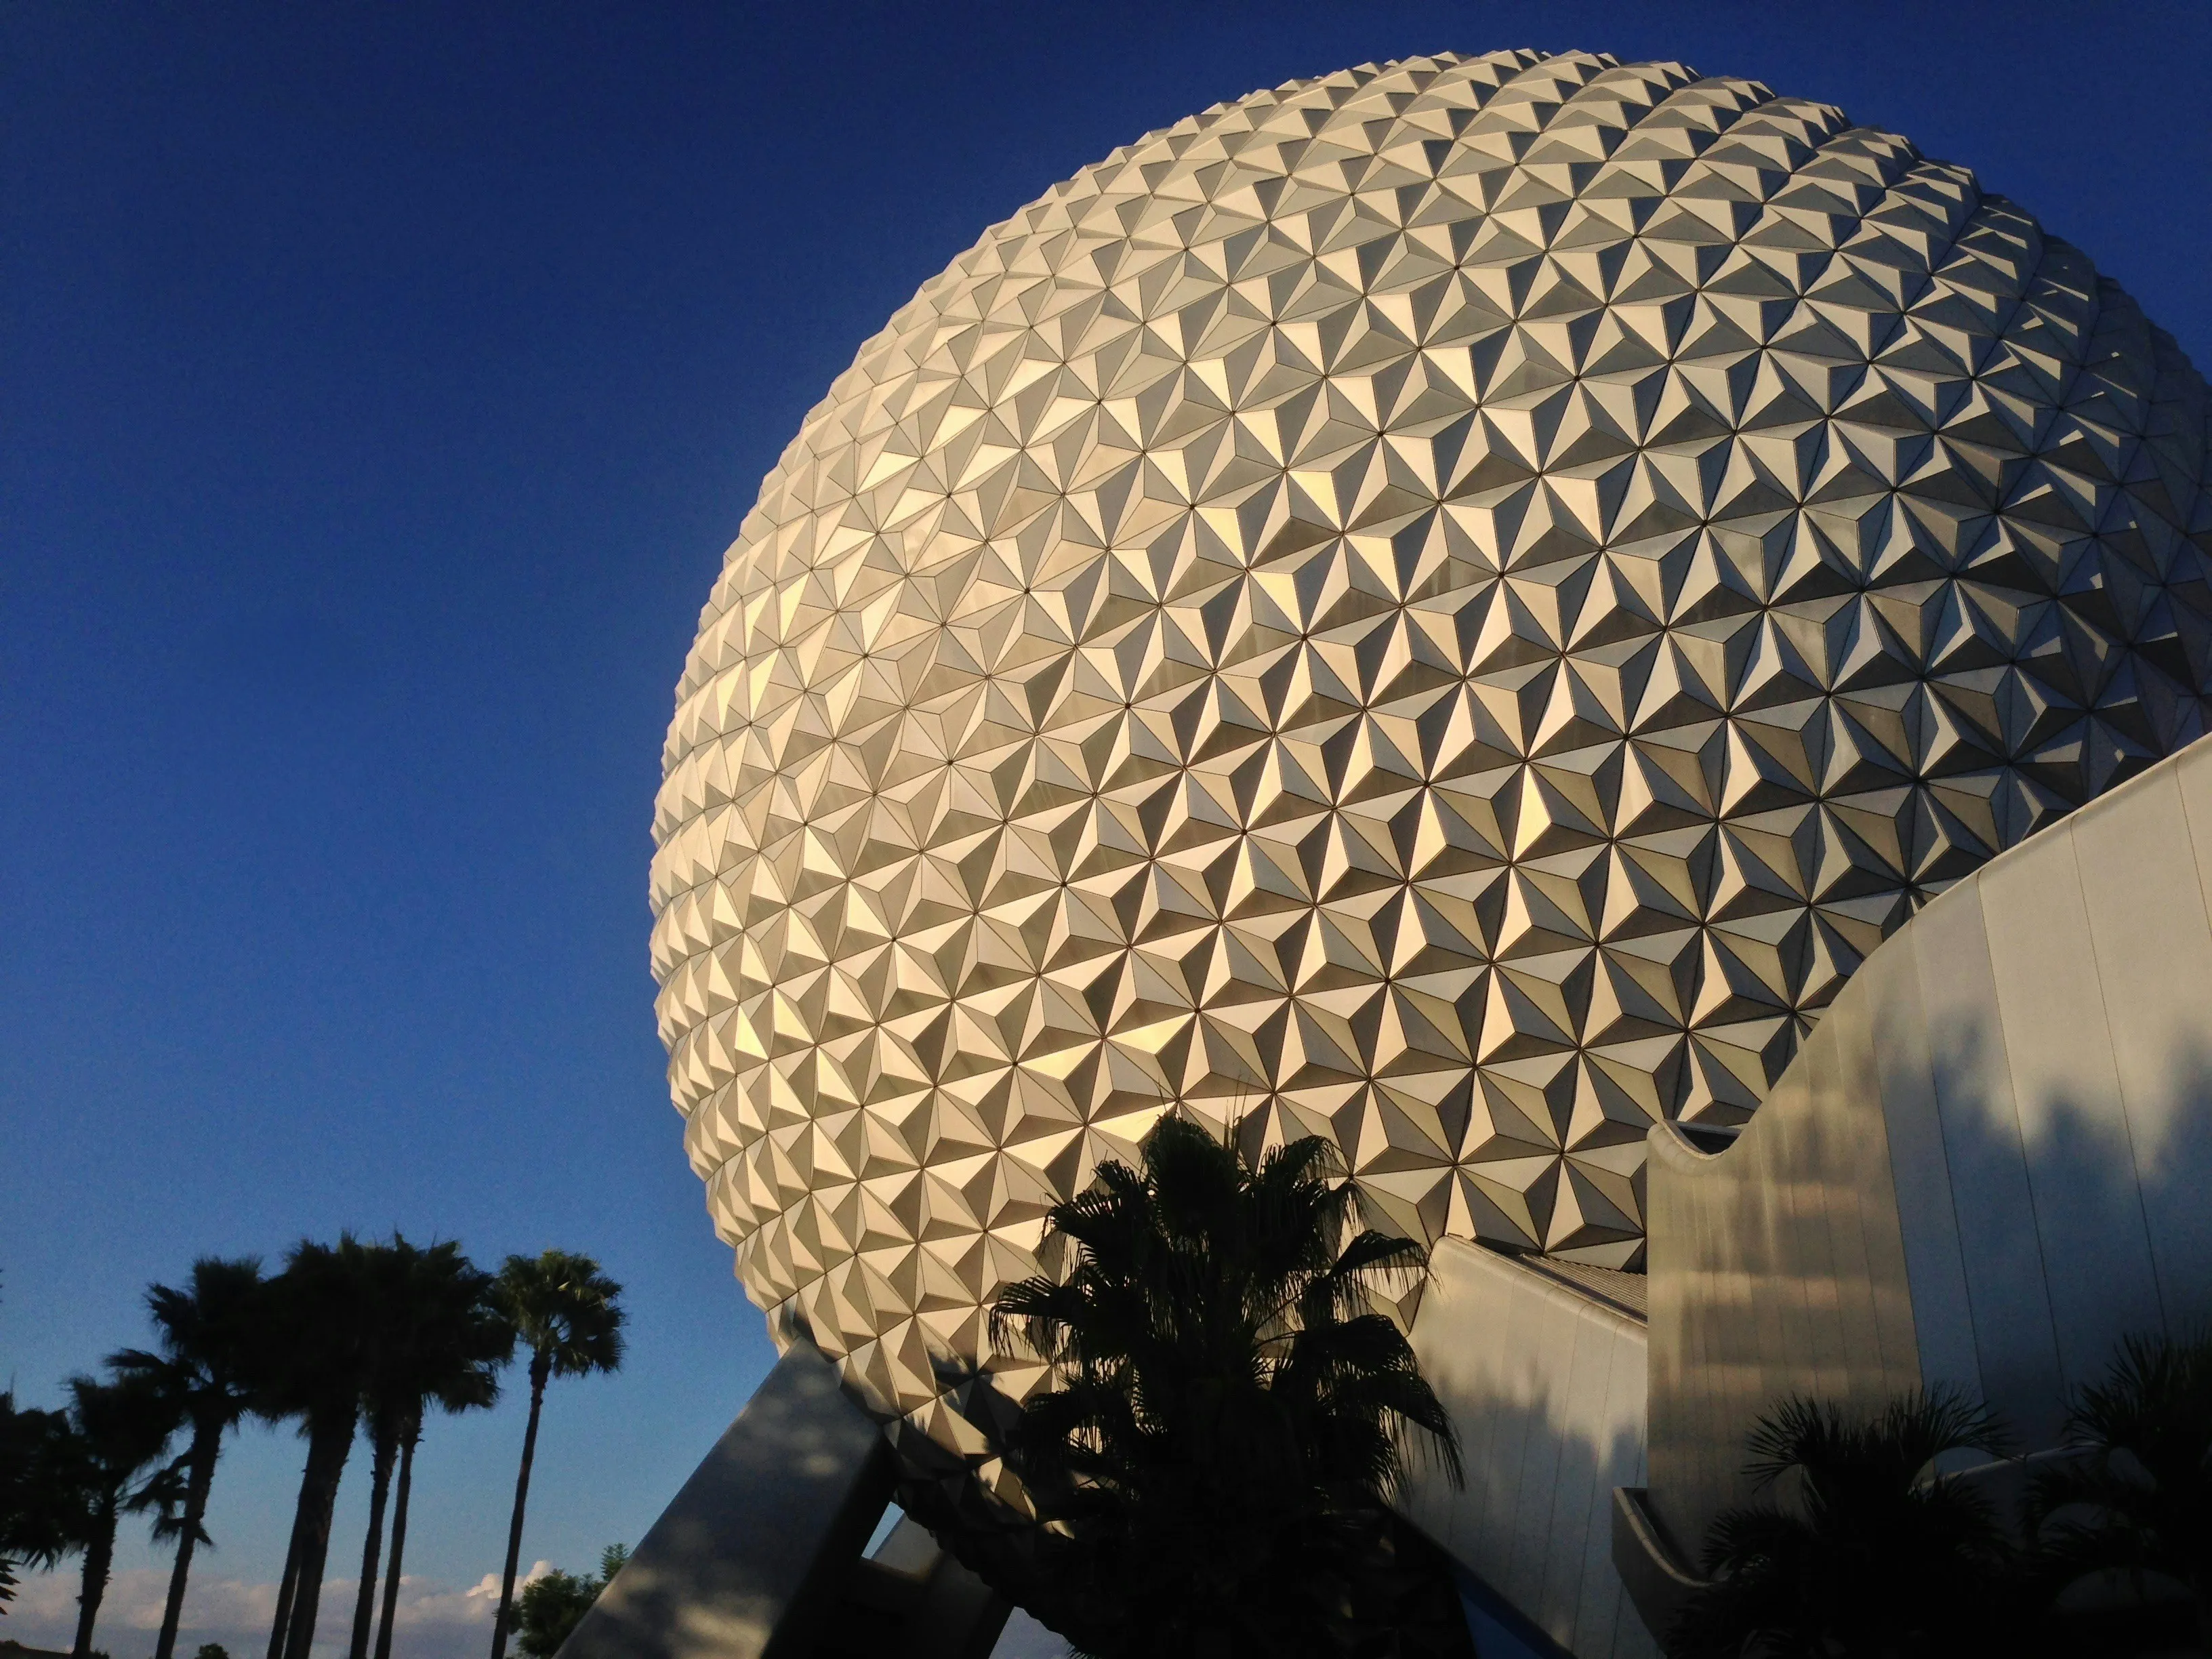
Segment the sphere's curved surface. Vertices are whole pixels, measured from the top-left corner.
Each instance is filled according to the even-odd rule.
[[[805,1327],[873,1403],[958,1442],[937,1405],[946,1372],[988,1352],[984,1310],[1003,1281],[1030,1272],[1043,1211],[1175,1104],[1262,1138],[1331,1134],[1383,1224],[1632,1265],[1640,1245],[1644,1131],[1657,1118],[1741,1119],[1855,964],[1935,890],[2204,729],[2212,632],[2205,386],[2091,261],[1957,168],[1824,107],[1672,66],[1516,52],[1353,70],[1224,105],[1116,153],[988,233],[866,343],[767,479],[709,601],[679,690],[656,820],[654,971],[689,1151],[751,1296]]]

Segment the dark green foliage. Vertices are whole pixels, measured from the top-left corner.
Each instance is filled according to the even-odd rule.
[[[524,1586],[515,1601],[517,1646],[532,1659],[551,1659],[629,1556],[627,1546],[610,1545],[602,1553],[599,1575],[595,1578],[555,1571]]]
[[[203,1643],[196,1650],[192,1659],[231,1659],[227,1649],[216,1643]]]
[[[1253,1164],[1190,1121],[1168,1118],[1144,1142],[1142,1170],[1108,1162],[1091,1191],[1052,1209],[1050,1230],[1075,1256],[1063,1279],[1036,1278],[1008,1288],[994,1311],[994,1340],[1010,1352],[1018,1340],[1052,1364],[1054,1386],[1032,1395],[1010,1434],[1007,1455],[1049,1525],[1031,1540],[1033,1571],[1019,1600],[1085,1651],[1100,1656],[1297,1656],[1413,1650],[1404,1609],[1433,1595],[1442,1564],[1401,1533],[1386,1505],[1413,1442],[1458,1473],[1451,1426],[1397,1327],[1370,1307],[1375,1286],[1420,1274],[1426,1257],[1418,1243],[1352,1229],[1355,1199],[1325,1140],[1308,1137]],[[1466,1637],[1454,1601],[1437,1638],[1465,1652]]]
[[[2198,1644],[2212,1651],[2212,1332],[2182,1340],[2134,1336],[2125,1339],[2104,1382],[2081,1390],[2069,1417],[2069,1436],[2084,1449],[2081,1456],[2040,1474],[2031,1489],[2029,1510],[2036,1528],[2033,1567],[2047,1589],[2059,1591],[2094,1573],[2111,1575],[2117,1601],[2154,1599],[2161,1578],[2170,1589],[2186,1589]]]
[[[619,1302],[622,1286],[602,1273],[595,1259],[574,1253],[549,1249],[535,1257],[509,1255],[502,1266],[494,1290],[495,1299],[520,1343],[531,1351],[533,1370],[542,1365],[549,1377],[576,1376],[618,1370],[623,1360],[624,1314]]]
[[[1712,1659],[1932,1656],[1988,1650],[2007,1616],[2010,1555],[1998,1519],[1981,1496],[1929,1470],[1939,1455],[1965,1449],[2001,1455],[2006,1436],[1991,1413],[1941,1387],[1899,1398],[1871,1419],[1849,1419],[1833,1405],[1793,1399],[1761,1421],[1750,1440],[1747,1472],[1783,1501],[1725,1512],[1709,1532],[1703,1565],[1713,1583],[1685,1613],[1668,1650],[1683,1659]]]
[[[599,1586],[596,1580],[556,1571],[524,1584],[516,1602],[516,1641],[520,1650],[536,1659],[550,1659],[596,1599]]]

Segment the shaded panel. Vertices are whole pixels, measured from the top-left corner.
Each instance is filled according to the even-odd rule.
[[[1978,884],[1968,881],[1936,902],[1911,924],[1918,978],[1973,1327],[1978,1378],[1984,1396],[2031,1434],[2052,1431],[2063,1386],[2045,1282],[2041,1243],[2021,1137]]]
[[[2212,1030],[2206,1017],[2207,951],[2201,933],[2212,884],[2212,744],[2200,744],[2185,753],[2173,767],[2186,853],[2171,847],[2172,830],[2142,824],[2141,844],[2175,860],[2164,876],[2102,858],[2083,870],[2101,963],[2115,989],[2109,1000],[2122,1059],[2122,1081],[2165,1316],[2177,1330],[2212,1319]],[[2155,951],[2133,947],[2137,931],[2160,943]],[[2146,908],[2158,911],[2155,920],[2136,920]]]
[[[889,1446],[878,1426],[842,1395],[835,1366],[804,1343],[789,1349],[646,1535],[633,1555],[563,1645],[561,1659],[760,1659],[772,1640],[800,1652],[887,1504],[893,1481]]]
[[[1626,1604],[1608,1552],[1613,1489],[1643,1478],[1645,1330],[1632,1316],[1549,1275],[1479,1247],[1448,1239],[1438,1243],[1412,1338],[1424,1370],[1459,1430],[1467,1470],[1466,1489],[1455,1492],[1438,1469],[1417,1468],[1398,1506],[1485,1584],[1560,1644],[1580,1656],[1650,1659],[1658,1651]]]
[[[1885,1382],[1916,1372],[1924,1377],[1917,1342],[1902,1231],[1905,1199],[1894,1174],[1902,1158],[1897,1149],[1894,1119],[1883,1110],[1883,1136],[1859,1135],[1853,1140],[1859,1176],[1850,1198],[1847,1243],[1838,1246],[1839,1270],[1856,1290],[1842,1295],[1847,1348],[1861,1367],[1871,1363]],[[1821,1051],[1833,1054],[1832,1089],[1839,1115],[1884,1103],[1873,1036],[1877,986],[1869,983],[1860,995],[1839,1000],[1823,1019],[1829,1042]],[[1878,957],[1862,973],[1890,980],[1900,970]]]
[[[1918,951],[1922,930],[1917,926],[1898,935],[1867,964],[1860,977],[1867,1005],[1863,1032],[1856,1022],[1842,1040],[1861,1045],[1870,1060],[1885,1116],[1907,1297],[1902,1331],[1913,1343],[1924,1382],[1948,1382],[1978,1395],[1981,1384],[1962,1244],[1936,1087],[1936,1068],[1923,1012]],[[1892,1315],[1884,1329],[1896,1328]]]
[[[1695,1559],[1712,1516],[1756,1495],[1743,1472],[1747,1439],[1759,1417],[1787,1396],[1808,1395],[1871,1407],[1920,1381],[1917,1354],[1908,1332],[1893,1345],[1880,1340],[1885,1322],[1899,1326],[1903,1253],[1880,1091],[1850,1084],[1870,1069],[1838,1054],[1844,1036],[1865,1030],[1864,994],[1858,983],[1846,988],[1756,1116],[1725,1152],[1702,1154],[1677,1126],[1662,1126],[1650,1137],[1651,1434],[1648,1513],[1680,1557]],[[1888,1263],[1879,1280],[1869,1263]]]
[[[2101,1375],[2121,1334],[2160,1326],[2156,1282],[2143,1226],[2104,994],[2083,896],[2075,827],[2070,823],[1998,864],[1980,877],[1984,919],[2063,1377],[2074,1385]],[[2106,857],[2131,858],[2143,850],[2108,843]]]

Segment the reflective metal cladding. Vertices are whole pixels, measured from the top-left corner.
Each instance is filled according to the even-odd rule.
[[[1643,1246],[1645,1132],[1655,1121],[1742,1121],[1862,957],[1936,890],[2203,730],[2212,640],[2205,386],[2171,342],[2085,257],[1958,167],[1826,107],[1673,65],[1516,52],[1355,69],[1224,104],[1116,152],[990,231],[866,344],[767,478],[704,611],[667,741],[652,884],[660,1017],[689,1151],[750,1295],[822,1346],[871,1402],[975,1457],[988,1448],[941,1400],[947,1378],[988,1352],[984,1313],[1001,1283],[1030,1272],[1043,1211],[1176,1105],[1255,1137],[1333,1135],[1382,1224],[1634,1267]]]

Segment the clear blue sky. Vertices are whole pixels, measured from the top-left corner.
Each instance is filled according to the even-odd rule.
[[[1829,101],[1977,169],[2126,283],[2203,366],[2212,361],[2212,8],[2193,4],[1449,4],[781,5],[15,3],[0,11],[0,1376],[45,1402],[65,1372],[142,1335],[137,1292],[204,1252],[266,1252],[343,1227],[457,1237],[482,1259],[554,1243],[594,1252],[630,1287],[634,1357],[623,1377],[556,1392],[526,1553],[580,1566],[606,1539],[635,1539],[763,1370],[771,1352],[704,1219],[664,1090],[646,964],[647,823],[672,686],[708,584],[766,467],[860,340],[987,225],[1139,131],[1261,86],[1378,57],[1523,45],[1671,58]],[[411,1565],[458,1584],[497,1564],[520,1415],[506,1408],[428,1441]],[[217,1482],[222,1572],[274,1577],[297,1463],[289,1439],[247,1438]]]

